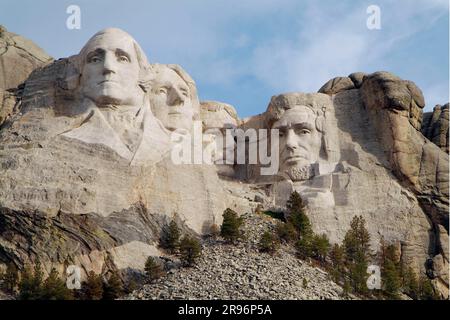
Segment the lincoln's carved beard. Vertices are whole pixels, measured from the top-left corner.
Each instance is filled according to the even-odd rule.
[[[302,181],[311,179],[314,175],[314,172],[312,164],[308,164],[301,167],[295,166],[290,167],[285,169],[282,174],[284,177],[289,179],[293,181]]]

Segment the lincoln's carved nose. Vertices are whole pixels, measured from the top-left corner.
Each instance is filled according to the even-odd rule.
[[[296,149],[297,146],[295,137],[295,133],[292,129],[288,129],[286,133],[286,148],[290,149],[288,150],[292,150]]]

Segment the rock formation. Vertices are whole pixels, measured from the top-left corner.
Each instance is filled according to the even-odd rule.
[[[28,39],[7,31],[4,27],[0,25],[0,113],[0,127],[14,112],[14,107],[16,103],[16,98],[22,88],[21,84],[25,81],[32,71],[38,67],[50,62],[53,59],[41,49]]]
[[[449,105],[448,103],[442,106],[437,104],[434,108],[432,112],[424,113],[423,118],[422,133],[431,141],[440,147],[444,151],[449,153]]]
[[[359,214],[365,218],[371,237],[373,250],[377,249],[381,238],[400,247],[401,259],[419,273],[427,274],[444,296],[448,295],[448,154],[442,149],[448,112],[423,119],[424,100],[420,88],[385,71],[372,74],[357,73],[331,80],[316,93],[290,93],[273,96],[265,113],[241,120],[232,106],[218,102],[199,102],[194,80],[178,65],[149,64],[142,49],[130,35],[118,29],[106,29],[93,36],[77,55],[36,66],[16,95],[18,111],[0,128],[0,265],[12,261],[20,268],[39,259],[49,271],[51,266],[80,265],[84,271],[106,272],[110,268],[132,273],[142,269],[147,256],[164,256],[158,245],[162,228],[173,218],[187,233],[204,234],[214,224],[220,224],[223,211],[229,207],[242,214],[262,207],[266,210],[284,210],[290,193],[296,189],[308,203],[308,213],[316,232],[326,234],[332,242],[341,242],[352,218]],[[254,146],[259,154],[251,154]],[[0,74],[9,74],[4,67]]]

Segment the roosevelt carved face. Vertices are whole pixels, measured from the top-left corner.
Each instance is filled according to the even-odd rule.
[[[272,128],[279,130],[280,163],[280,171],[286,171],[295,167],[299,168],[307,166],[317,161],[319,158],[322,134],[316,129],[316,115],[311,109],[305,106],[296,106],[285,111],[281,118],[273,124]]]
[[[95,102],[98,106],[107,105],[137,105],[142,102],[143,92],[138,84],[140,68],[133,39],[125,33],[113,30],[93,37],[86,45],[83,49],[82,62],[82,68],[80,82],[82,94]]]
[[[154,115],[162,122],[164,126],[170,130],[183,129],[190,131],[192,126],[194,112],[193,103],[191,99],[191,92],[186,82],[173,70],[167,67],[162,67],[158,72],[152,84],[151,104]]]

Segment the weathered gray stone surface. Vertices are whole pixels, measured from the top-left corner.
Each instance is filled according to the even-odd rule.
[[[351,79],[352,78],[346,77],[338,77],[330,80],[321,87],[318,92],[320,93],[329,94],[335,94],[341,91],[347,90],[356,88],[355,87],[355,85]]]
[[[44,51],[28,39],[7,31],[3,26],[0,26],[0,113],[0,125],[15,112],[14,107],[16,103],[16,93],[22,89],[17,87],[23,83],[34,69],[48,63],[53,59],[44,52]]]
[[[434,108],[432,112],[424,113],[423,119],[422,132],[427,138],[438,146],[444,151],[449,153],[449,105],[448,103],[442,106],[437,104]]]

